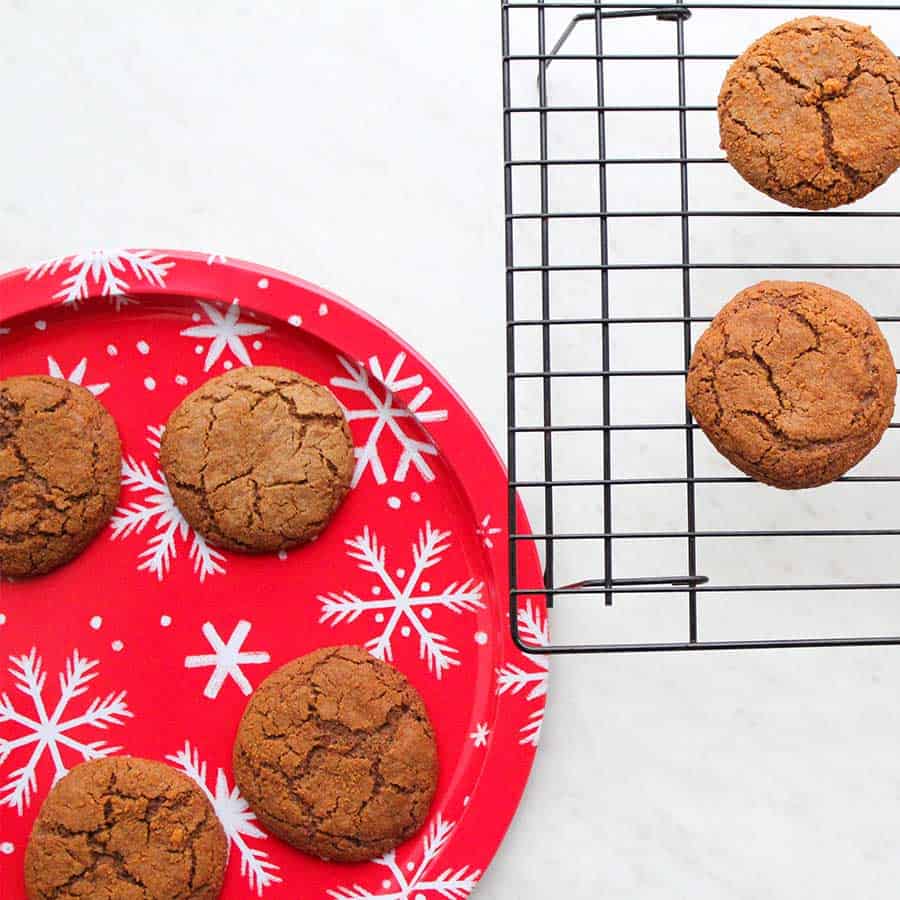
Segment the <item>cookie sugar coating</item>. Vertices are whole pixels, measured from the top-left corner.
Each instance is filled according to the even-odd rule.
[[[884,182],[900,164],[900,61],[868,28],[834,18],[808,17],[785,23],[759,39],[732,64],[722,86],[718,103],[721,144],[731,164],[750,184],[787,205],[809,209],[826,209],[857,200]]]
[[[33,827],[25,855],[25,877],[28,900],[212,900],[220,895],[227,858],[227,840],[213,809],[203,792],[190,778],[162,763],[127,757],[115,757],[82,763],[56,784],[45,801]]]
[[[437,784],[437,754],[433,730],[421,697],[401,673],[357,647],[323,648],[287,664],[268,677],[253,694],[241,721],[235,742],[233,762],[236,782],[264,827],[285,841],[313,855],[340,861],[360,861],[378,857],[413,835],[424,824]]]
[[[121,449],[115,422],[99,401],[86,389],[63,380],[45,376],[15,376],[0,382],[0,573],[13,578],[46,573],[77,556],[105,524],[116,507],[120,489]]]
[[[766,281],[743,290],[722,309],[696,344],[689,368],[686,391],[688,407],[715,447],[742,471],[763,482],[782,488],[805,488],[829,483],[855,465],[878,443],[893,415],[897,379],[891,352],[876,322],[862,307],[845,294],[814,283]]]
[[[170,416],[161,443],[160,461],[174,500],[190,524],[212,542],[231,549],[257,552],[276,551],[307,541],[321,532],[348,492],[354,465],[354,451],[347,421],[340,406],[327,388],[285,368],[248,366],[212,379],[187,397]]]

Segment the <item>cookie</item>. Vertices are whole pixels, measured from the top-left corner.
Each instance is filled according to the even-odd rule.
[[[47,797],[34,824],[25,855],[25,881],[28,900],[82,900],[86,898],[107,898],[111,900],[210,900],[219,896],[223,881],[228,847],[226,836],[207,797],[194,781],[163,763],[127,757],[115,757],[84,762],[59,781]]]
[[[115,509],[120,492],[121,448],[115,423],[109,413],[89,391],[67,381],[45,376],[15,376],[0,382],[0,574],[15,578],[45,573],[76,557],[103,527]]]
[[[282,667],[266,679],[253,694],[240,723],[234,747],[233,762],[236,782],[265,829],[305,852],[333,861],[361,861],[376,858],[410,837],[424,824],[437,784],[437,752],[433,729],[420,695],[400,672],[357,647],[322,648]]]
[[[320,534],[349,490],[354,467],[354,450],[348,424],[339,404],[327,388],[288,369],[273,367],[247,367],[213,378],[183,400],[170,416],[160,446],[160,461],[175,503],[193,528],[217,545],[239,551],[268,552],[291,548]]]
[[[871,316],[849,296],[818,284],[803,282],[765,281],[743,290],[720,311],[696,344],[688,372],[686,390],[688,407],[714,446],[736,466],[755,479],[780,488],[806,488],[825,484],[844,474],[876,446],[891,421],[897,382],[894,360],[884,336]]]
[[[883,183],[900,166],[900,61],[868,28],[834,18],[806,17],[785,23],[756,41],[731,65],[721,89],[718,104],[721,144],[735,170],[755,188],[790,206],[819,210],[853,202]]]

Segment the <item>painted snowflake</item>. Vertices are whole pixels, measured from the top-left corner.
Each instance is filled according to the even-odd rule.
[[[185,659],[185,668],[213,668],[212,673],[202,694],[209,699],[216,699],[222,687],[229,678],[235,682],[245,696],[249,696],[253,689],[248,679],[241,669],[242,665],[264,664],[270,661],[270,653],[263,651],[243,651],[243,644],[252,628],[251,623],[245,620],[240,620],[229,638],[228,643],[224,642],[211,622],[205,622],[201,629],[213,652],[209,654],[188,655]]]
[[[523,659],[527,660],[530,669],[524,669],[512,663],[508,663],[496,670],[497,680],[497,693],[501,695],[507,693],[515,695],[527,689],[526,700],[531,701],[539,700],[547,694],[547,688],[549,661],[547,657],[522,654]],[[518,615],[519,630],[526,642],[539,646],[547,646],[549,642],[549,630],[546,615],[542,616],[539,609],[529,600],[524,608],[519,610]],[[540,701],[539,708],[530,713],[527,723],[520,730],[522,737],[519,744],[537,746],[544,717],[544,702]]]
[[[241,875],[247,879],[250,888],[261,897],[264,889],[282,881],[278,874],[279,866],[268,859],[268,853],[250,846],[248,839],[266,840],[267,836],[255,823],[256,818],[236,786],[230,789],[225,773],[222,768],[217,769],[215,788],[211,790],[207,783],[207,763],[199,759],[199,753],[187,740],[182,750],[166,758],[197,783],[211,803],[232,847],[239,852],[241,863]]]
[[[0,725],[14,727],[0,736],[0,767],[4,764],[16,750],[32,748],[25,765],[10,772],[9,779],[0,788],[0,805],[15,808],[20,816],[30,804],[37,787],[37,768],[45,752],[54,763],[54,783],[69,771],[63,760],[63,752],[67,750],[79,755],[79,761],[102,758],[119,751],[121,747],[108,745],[103,741],[88,742],[79,736],[90,728],[102,730],[124,724],[122,719],[134,717],[125,700],[126,692],[111,693],[104,697],[96,697],[79,713],[73,713],[70,708],[74,700],[88,692],[88,684],[99,674],[95,671],[98,661],[82,658],[76,649],[67,660],[64,671],[59,676],[59,697],[51,712],[44,695],[46,675],[36,648],[27,655],[9,657],[11,665],[8,670],[14,680],[16,689],[27,697],[34,709],[26,712],[16,707],[7,693],[0,694]],[[11,734],[24,731],[16,737]]]
[[[487,747],[491,732],[487,722],[477,723],[475,730],[468,735],[472,741],[474,747],[479,748]]]
[[[195,325],[180,331],[181,336],[206,339],[212,339],[204,363],[204,371],[209,371],[227,348],[244,367],[252,365],[251,358],[242,338],[269,331],[269,326],[241,321],[239,299],[235,298],[231,304],[222,311],[213,304],[197,301],[208,319],[208,323]],[[201,320],[200,315],[195,313],[193,317],[196,322]],[[232,364],[228,360],[225,365],[229,369]]]
[[[439,813],[422,841],[422,854],[418,866],[412,858],[402,867],[394,850],[377,859],[374,863],[386,869],[391,877],[383,879],[379,889],[370,890],[358,884],[348,887],[342,887],[326,892],[331,900],[422,900],[460,900],[469,896],[481,874],[480,870],[470,870],[468,865],[456,870],[448,868],[439,873],[431,874],[429,869],[444,847],[454,827],[454,823],[445,821]]]
[[[427,570],[439,564],[450,545],[447,541],[451,533],[435,529],[427,521],[412,546],[413,569],[408,573],[404,568],[395,569],[393,574],[388,570],[385,547],[380,544],[376,534],[366,527],[361,535],[345,541],[348,555],[358,562],[358,569],[375,575],[380,583],[368,589],[369,596],[362,597],[348,590],[317,596],[322,606],[319,623],[329,622],[333,628],[343,622],[353,622],[364,614],[373,614],[375,622],[380,626],[380,634],[367,642],[366,646],[373,656],[389,662],[393,659],[393,642],[398,627],[402,637],[409,637],[414,630],[419,637],[419,657],[426,661],[429,670],[439,679],[446,670],[459,664],[458,651],[448,643],[445,636],[429,629],[428,624],[436,608],[456,614],[483,608],[482,595],[483,583],[469,579],[464,582],[453,581],[441,590],[432,590],[431,584],[422,579]]]
[[[110,387],[110,383],[83,384],[84,379],[87,367],[87,358],[83,357],[71,372],[67,375],[64,374],[59,364],[53,356],[47,356],[48,374],[53,377],[66,380],[74,384],[85,387],[89,392],[95,396],[101,395]]]
[[[169,270],[175,265],[174,261],[167,261],[164,255],[151,250],[93,250],[72,256],[56,257],[37,264],[28,271],[26,280],[55,276],[61,271],[70,273],[61,281],[60,288],[53,296],[64,304],[77,309],[80,303],[89,298],[92,289],[99,289],[101,296],[108,297],[117,311],[128,304],[136,301],[127,294],[134,280],[144,281],[149,285],[163,288]]]
[[[418,423],[447,421],[448,413],[445,409],[424,410],[433,391],[424,385],[420,374],[400,377],[406,359],[406,353],[397,353],[386,374],[377,356],[370,357],[367,370],[363,363],[355,364],[341,356],[337,358],[349,377],[333,377],[330,382],[333,387],[340,388],[358,395],[357,401],[366,404],[359,409],[343,405],[349,421],[372,420],[372,426],[364,445],[355,449],[357,461],[352,483],[355,487],[369,468],[378,484],[384,484],[388,480],[382,455],[382,444],[392,437],[402,451],[391,479],[404,483],[412,465],[426,481],[433,481],[435,477],[426,457],[437,455],[437,448],[425,436]],[[409,399],[401,399],[399,395],[417,388],[416,394]]]
[[[476,529],[476,534],[482,541],[484,547],[491,550],[494,546],[494,536],[502,533],[502,528],[491,525],[491,514],[485,515]]]
[[[190,541],[188,556],[201,583],[210,575],[225,573],[224,555],[208,545],[204,538],[192,529],[176,506],[162,474],[156,466],[152,470],[147,462],[140,462],[130,455],[123,459],[122,482],[124,488],[142,497],[143,502],[135,502],[118,508],[111,520],[111,539],[126,538],[133,534],[141,534],[151,522],[155,532],[147,541],[147,547],[138,556],[138,570],[150,572],[160,581],[169,573],[173,559],[177,558],[178,545]],[[163,426],[150,426],[148,441],[158,454],[159,442],[164,430]]]

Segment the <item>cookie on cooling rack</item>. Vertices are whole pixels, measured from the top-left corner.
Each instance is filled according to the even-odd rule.
[[[355,646],[323,648],[289,663],[268,677],[256,690],[242,717],[234,746],[233,763],[236,782],[263,826],[281,839],[310,854],[337,861],[361,861],[376,858],[411,837],[424,824],[436,789],[438,769],[434,732],[421,696],[400,672]]]
[[[900,165],[900,61],[868,28],[834,18],[808,17],[784,23],[755,42],[731,66],[721,88],[718,103],[721,145],[734,169],[755,188],[788,205],[819,211],[855,201],[883,183]]]
[[[121,447],[115,423],[109,413],[88,390],[64,380],[38,375],[16,376],[0,381],[0,574],[9,577],[22,577],[46,573],[76,557],[105,525],[116,506],[120,491]]]
[[[285,549],[310,540],[322,531],[349,491],[354,467],[354,450],[346,416],[328,388],[285,368],[260,366],[237,369],[212,379],[186,397],[169,418],[160,446],[160,461],[175,502],[191,526],[215,544],[237,551],[268,552]]]
[[[808,488],[832,482],[861,460],[878,444],[892,417],[897,383],[895,364],[888,344],[874,319],[849,296],[818,284],[803,282],[765,281],[741,291],[718,314],[696,344],[689,368],[686,390],[688,407],[715,447],[737,467],[757,480],[782,488]]]
[[[141,898],[145,900],[211,900],[218,897],[223,883],[228,848],[226,836],[207,797],[194,781],[161,762],[125,757],[114,757],[81,763],[59,782],[47,797],[34,824],[25,855],[25,881],[28,900],[67,900],[71,898]]]

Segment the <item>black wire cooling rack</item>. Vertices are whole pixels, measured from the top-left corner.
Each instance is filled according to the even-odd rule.
[[[779,22],[805,14],[837,15],[865,23],[866,13],[895,17],[900,6],[861,6],[704,3],[665,5],[503,2],[502,21],[507,330],[510,610],[512,636],[524,651],[545,654],[564,653],[880,645],[900,643],[900,636],[867,636],[850,627],[828,636],[705,639],[702,616],[707,598],[815,598],[838,592],[849,599],[900,590],[900,583],[867,550],[850,553],[841,578],[831,577],[828,565],[804,566],[803,555],[814,542],[833,542],[817,558],[878,541],[878,560],[891,553],[900,529],[859,524],[850,513],[883,503],[900,476],[858,469],[825,491],[855,490],[846,507],[835,493],[825,514],[816,511],[793,528],[802,494],[782,495],[765,528],[747,528],[756,501],[769,504],[774,493],[705,454],[705,439],[684,407],[683,384],[694,341],[716,311],[737,289],[765,277],[811,277],[840,285],[858,296],[853,284],[871,290],[876,273],[887,278],[900,264],[863,221],[894,230],[900,213],[863,200],[857,207],[822,213],[791,210],[754,193],[729,170],[721,153],[696,154],[692,134],[712,139],[716,118],[716,85],[738,50]],[[536,647],[520,639],[517,612],[531,596],[610,608],[634,597],[678,604],[681,632],[674,640],[582,642]],[[747,253],[739,236],[732,246],[745,256],[780,228],[783,256],[708,261],[697,252],[697,231],[710,243],[710,227],[734,236],[746,231]],[[672,366],[618,367],[615,347],[653,329],[667,329],[670,353],[655,343]],[[655,502],[634,492],[641,487],[677,492],[682,523],[621,525]],[[692,52],[691,31],[702,18],[716,15],[729,42],[730,53]],[[796,579],[767,579],[772,543],[797,539]],[[516,549],[536,539],[544,561],[544,584],[520,583]],[[631,465],[659,434],[671,439],[668,471],[635,470]],[[615,68],[635,85],[647,84],[647,104],[610,100],[611,72]],[[643,183],[662,172],[673,176],[656,204],[629,205]],[[553,134],[559,129],[591,139],[588,153],[558,157]],[[851,258],[816,257],[823,227],[839,233]],[[566,462],[565,439],[593,464],[575,477],[559,468]],[[669,398],[667,421],[634,421],[645,399],[658,410],[662,394]],[[630,301],[656,283],[670,307],[646,309]],[[734,208],[694,200],[710,193],[704,182],[715,177]],[[718,565],[716,542],[738,543],[740,566]],[[626,115],[636,139],[626,153],[612,144]],[[518,531],[517,497],[526,501],[535,534]],[[560,498],[566,489],[581,497],[578,517],[567,515]],[[573,238],[574,251],[562,252],[575,224],[595,229],[590,239]],[[692,92],[693,66],[717,64],[716,78],[705,75]],[[873,309],[897,352],[889,326],[900,318]],[[611,48],[628,20],[633,46]],[[614,250],[637,246],[641,257],[619,260]],[[590,530],[567,530],[563,519],[592,523]],[[736,579],[729,573],[749,567],[758,577]],[[640,276],[641,293],[622,279],[625,274]],[[656,143],[658,128],[672,129],[669,142]],[[698,285],[708,275],[722,276],[722,283]],[[626,382],[630,405],[616,402]],[[658,246],[652,227],[672,239]],[[716,299],[697,307],[698,293]],[[878,462],[889,466],[890,446]]]

